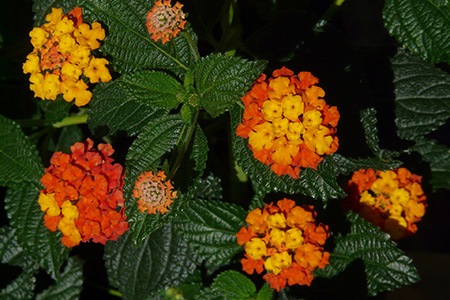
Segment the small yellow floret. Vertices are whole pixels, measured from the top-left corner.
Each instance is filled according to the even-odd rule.
[[[59,206],[54,197],[54,193],[48,194],[42,193],[41,191],[38,201],[42,211],[46,212],[47,215],[51,217],[57,216],[59,215],[61,211]]]
[[[304,104],[300,95],[286,95],[288,96],[284,97],[281,103],[281,107],[283,108],[283,113],[284,117],[285,117],[291,121],[296,121],[301,114],[303,114],[304,108]]]
[[[304,240],[302,231],[300,229],[296,228],[292,228],[286,231],[286,247],[289,249],[295,249],[302,244]]]
[[[256,260],[260,259],[267,255],[267,250],[266,245],[262,239],[258,238],[253,238],[248,242],[246,243],[244,247],[245,251],[250,258]]]
[[[271,256],[265,261],[264,266],[267,271],[271,272],[276,275],[277,275],[285,268],[289,267],[292,263],[292,257],[285,251],[284,251],[280,253],[276,253]]]
[[[286,220],[285,216],[281,213],[276,213],[268,216],[267,220],[267,224],[269,228],[281,228],[281,229],[286,227]]]

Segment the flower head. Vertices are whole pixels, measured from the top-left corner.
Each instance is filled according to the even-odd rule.
[[[338,139],[335,135],[338,122],[340,116],[336,107],[327,105],[323,99],[325,92],[320,87],[316,86],[319,80],[308,72],[301,72],[297,75],[284,67],[273,72],[273,77],[267,79],[264,74],[255,82],[252,88],[242,99],[245,107],[242,121],[235,130],[237,135],[248,139],[248,144],[256,159],[267,165],[278,175],[288,175],[295,179],[299,176],[300,168],[317,168],[318,164],[322,161],[324,156],[335,152],[338,146]]]
[[[172,191],[173,187],[170,180],[166,180],[166,176],[163,170],[155,174],[151,171],[141,173],[136,182],[133,192],[133,196],[138,199],[138,207],[141,212],[147,212],[149,214],[155,214],[159,212],[164,215],[177,196],[177,191]]]
[[[313,271],[317,268],[323,268],[328,264],[329,254],[323,247],[328,236],[328,227],[322,224],[316,224],[315,219],[316,214],[312,206],[296,206],[294,201],[289,199],[282,199],[275,204],[266,204],[262,209],[258,208],[250,211],[246,219],[247,226],[241,228],[236,235],[238,244],[244,246],[245,256],[241,261],[243,270],[249,274],[256,272],[260,274],[266,269],[266,273],[263,277],[271,287],[279,291],[287,285],[310,285],[313,278]]]
[[[82,74],[92,83],[107,82],[112,79],[107,67],[108,61],[102,58],[94,58],[90,52],[100,47],[100,43],[105,37],[105,32],[100,23],[95,22],[91,25],[82,22],[82,8],[76,7],[65,16],[61,8],[52,8],[52,12],[45,18],[47,22],[40,27],[36,27],[30,32],[31,42],[34,48],[23,65],[23,72],[30,75],[30,89],[34,92],[34,96],[42,99],[55,100],[61,93],[65,101],[70,102],[74,100],[77,106],[82,106],[88,104],[92,97],[92,93],[88,90],[88,86],[83,79]]]
[[[186,17],[182,10],[183,5],[178,2],[173,6],[170,4],[171,0],[157,0],[151,10],[147,13],[146,20],[147,20],[146,25],[152,39],[156,42],[159,40],[164,44],[176,37],[180,31],[184,29],[186,23],[185,18]]]
[[[45,226],[52,231],[60,230],[63,235],[62,243],[68,247],[76,246],[81,242],[91,241],[105,244],[107,240],[115,240],[127,230],[128,226],[124,212],[123,183],[122,166],[118,164],[113,164],[113,160],[110,156],[114,151],[109,144],[99,144],[96,150],[91,139],[87,139],[84,143],[79,142],[71,146],[71,155],[60,152],[54,153],[50,161],[50,165],[41,179],[44,189],[40,191],[39,203],[41,210],[45,212],[44,219]]]
[[[344,205],[358,213],[368,221],[380,227],[381,229],[390,234],[391,238],[395,240],[414,234],[418,229],[416,223],[421,220],[425,212],[426,202],[426,196],[421,187],[421,177],[413,174],[405,168],[399,168],[394,170],[382,171],[375,171],[372,169],[362,169],[354,172],[347,185],[349,191],[349,195]]]

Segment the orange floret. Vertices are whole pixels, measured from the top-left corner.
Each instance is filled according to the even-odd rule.
[[[151,10],[147,13],[146,20],[147,20],[146,25],[152,39],[156,42],[160,40],[164,44],[176,37],[180,31],[184,29],[186,24],[185,17],[186,17],[182,9],[183,5],[178,2],[177,1],[173,7],[170,3],[170,0],[157,0]]]

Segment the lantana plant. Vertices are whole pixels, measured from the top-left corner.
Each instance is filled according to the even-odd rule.
[[[4,98],[0,120],[0,177],[4,210],[0,232],[0,258],[7,275],[0,290],[0,299],[234,299],[345,299],[368,298],[416,284],[421,275],[409,253],[412,243],[429,230],[435,204],[450,186],[450,148],[445,130],[450,114],[450,7],[446,1],[431,0],[423,1],[392,0],[358,5],[350,1],[122,0],[34,0],[26,36],[22,35],[24,53],[9,51],[14,72],[0,72],[1,89],[7,90],[5,82],[13,82],[19,96]],[[8,33],[0,26],[0,54],[8,53]],[[17,81],[9,77],[20,73]]]

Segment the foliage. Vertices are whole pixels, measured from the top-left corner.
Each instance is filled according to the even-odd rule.
[[[314,205],[323,224],[328,224],[331,235],[325,247],[331,254],[329,266],[314,272],[318,287],[324,287],[329,298],[338,297],[329,287],[343,278],[363,281],[363,292],[346,291],[345,298],[368,297],[416,283],[421,277],[403,245],[392,242],[387,234],[354,213],[346,212],[341,206],[346,194],[344,183],[351,173],[360,169],[386,170],[404,166],[423,176],[428,199],[434,199],[436,192],[450,189],[450,148],[446,132],[450,111],[450,4],[443,0],[386,0],[382,8],[366,3],[374,24],[355,24],[359,12],[350,1],[252,1],[218,1],[196,0],[182,1],[188,24],[174,39],[166,43],[152,41],[146,27],[146,16],[156,0],[33,0],[33,19],[30,14],[17,20],[26,24],[26,32],[15,34],[22,39],[17,45],[29,43],[28,29],[43,24],[52,7],[61,7],[67,14],[75,5],[83,8],[83,22],[100,22],[108,34],[95,56],[108,59],[113,81],[89,85],[94,96],[87,107],[78,108],[58,97],[54,102],[33,98],[32,92],[24,93],[29,84],[20,69],[27,52],[17,54],[6,23],[0,23],[0,88],[2,99],[0,122],[0,182],[5,212],[0,229],[0,255],[2,267],[13,271],[0,290],[0,299],[77,299],[93,291],[92,286],[108,284],[109,293],[127,299],[287,299],[290,295],[315,299],[324,293],[316,287],[292,287],[276,292],[256,274],[249,276],[242,272],[243,247],[237,244],[236,234],[244,225],[249,210],[288,197],[300,204]],[[329,104],[338,107],[340,114],[337,136],[340,144],[337,153],[327,156],[316,169],[302,169],[298,180],[286,175],[278,176],[266,165],[255,159],[247,140],[235,135],[244,113],[241,99],[262,73],[267,74],[286,65],[295,72],[310,71],[319,78]],[[109,143],[115,148],[114,159],[124,167],[123,191],[129,231],[115,241],[109,241],[96,252],[86,242],[70,250],[61,244],[62,231],[51,232],[44,225],[44,215],[38,203],[41,179],[53,153],[58,151],[69,152],[72,144],[92,138],[97,143]],[[147,214],[140,211],[133,195],[136,180],[142,172],[163,170],[178,193],[168,213]],[[361,38],[341,22],[343,18],[354,28],[383,23],[384,28],[374,28],[385,35]],[[379,83],[368,70],[375,69],[380,55],[384,61],[383,82]],[[103,279],[88,274],[90,260],[102,264]],[[375,87],[389,88],[388,98]],[[376,44],[380,39],[389,41],[387,45]]]

